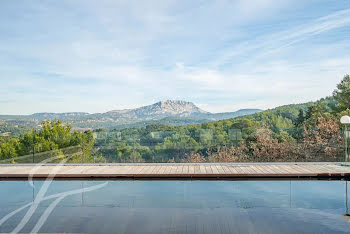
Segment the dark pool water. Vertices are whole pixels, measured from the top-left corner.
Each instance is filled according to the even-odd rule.
[[[49,182],[41,181],[34,181],[34,188],[26,181],[0,181],[0,233],[9,233],[13,231],[21,233],[37,232],[42,233],[284,233],[350,233],[350,218],[343,216],[346,212],[346,181],[340,181],[53,181]]]

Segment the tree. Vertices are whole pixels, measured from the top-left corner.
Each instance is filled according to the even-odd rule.
[[[295,125],[299,127],[300,126],[304,123],[305,119],[304,112],[301,108],[299,111],[298,117],[296,121]]]
[[[334,108],[336,112],[340,112],[350,108],[350,77],[349,75],[345,75],[341,82],[337,85],[337,89],[333,92],[334,99],[339,103]]]
[[[15,161],[22,160],[19,156],[27,155],[33,153],[33,149],[37,155],[35,160],[39,162],[50,157],[60,155],[68,155],[75,154],[81,150],[79,158],[76,154],[75,157],[77,162],[83,158],[87,160],[92,160],[91,152],[95,141],[91,132],[89,131],[83,133],[70,130],[73,128],[69,125],[63,125],[61,121],[52,120],[54,121],[43,121],[40,130],[33,130],[25,134],[19,138],[12,137],[0,142],[0,159],[9,159],[14,158]],[[42,152],[48,152],[43,154],[37,154]],[[75,146],[77,147],[70,147]]]
[[[182,159],[181,162],[186,163],[202,163],[206,162],[206,160],[203,155],[202,155],[199,153],[192,152],[185,157],[187,158]]]
[[[233,162],[246,161],[249,157],[249,151],[245,144],[246,143],[240,142],[238,146],[234,147],[234,146],[229,147],[227,146],[219,146],[215,149],[210,149],[207,151],[208,157],[208,161],[211,162]]]
[[[314,126],[304,126],[304,137],[302,147],[302,151],[307,161],[315,161],[313,160],[324,161],[335,160],[343,155],[343,138],[342,133],[340,130],[340,124],[337,117],[330,114],[331,113],[327,113],[322,116],[318,117]]]
[[[268,161],[272,162],[277,161],[287,161],[296,160],[297,154],[295,145],[287,139],[286,135],[281,139],[282,143],[273,137],[273,132],[269,129],[258,129],[255,134],[255,140],[250,142],[248,146],[251,153],[252,151],[253,160],[258,161]],[[286,134],[281,134],[284,135]]]
[[[10,138],[8,141],[0,144],[0,160],[5,159],[14,158],[18,156],[18,152],[17,152],[20,146],[20,143],[18,139],[14,138]]]
[[[318,101],[315,105],[308,108],[304,121],[306,125],[311,126],[316,126],[318,119],[326,114],[328,114],[329,109],[326,103],[322,101]]]

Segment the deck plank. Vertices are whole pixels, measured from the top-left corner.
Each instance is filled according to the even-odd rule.
[[[250,166],[252,165],[247,165],[244,169],[246,172],[247,170],[247,173],[251,175],[256,174],[255,170]]]
[[[280,167],[277,165],[269,165],[269,167],[273,172],[277,174],[282,174],[280,175],[285,174],[286,174],[286,171],[285,171]]]
[[[146,169],[148,167],[144,166],[140,166],[139,168],[140,169],[135,172],[136,175],[140,174],[144,174],[143,173]]]
[[[219,174],[224,174],[225,172],[223,168],[222,169],[222,165],[216,165],[217,171],[218,169]]]
[[[177,165],[176,168],[176,172],[174,173],[178,174],[182,174],[182,172],[183,166],[181,165]]]
[[[338,166],[340,165],[327,164],[326,167],[327,165],[328,170],[332,171],[341,172],[343,173],[347,171],[346,168],[349,168],[350,170],[350,167]]]
[[[200,166],[198,165],[194,165],[194,170],[195,170],[194,174],[200,174]]]
[[[216,166],[214,165],[210,165],[210,166],[212,170],[213,174],[219,174],[219,172]]]
[[[262,175],[265,173],[263,169],[260,169],[262,168],[256,165],[252,165],[252,167],[256,172],[257,174]]]
[[[244,174],[245,173],[243,169],[240,168],[242,167],[236,166],[232,166],[233,169],[234,167],[235,172],[236,170],[238,174]]]
[[[177,165],[172,165],[170,169],[169,175],[170,174],[176,174],[177,167],[175,166]]]
[[[238,174],[238,172],[235,168],[234,166],[230,165],[228,167],[231,173],[234,174]]]
[[[158,172],[157,170],[157,174],[164,174],[164,172],[166,168],[165,166],[160,166]]]
[[[194,174],[195,172],[195,167],[192,165],[187,166],[189,167],[189,174]]]
[[[142,175],[147,175],[151,173],[151,171],[155,168],[149,165],[146,165],[142,172],[142,173],[139,174]]]
[[[86,177],[86,178],[97,177],[144,177],[190,177],[188,178],[197,177],[250,177],[318,177],[323,176],[331,177],[333,176],[350,177],[350,167],[346,167],[333,163],[312,164],[312,163],[284,163],[255,164],[233,163],[213,163],[209,164],[118,164],[109,164],[95,165],[91,164],[85,165],[61,165],[57,166],[49,165],[45,165],[40,167],[33,165],[0,165],[0,178],[18,177],[19,178],[28,177],[34,173],[33,177],[45,177],[53,173],[53,176],[65,178]]]
[[[207,174],[213,174],[213,172],[210,165],[205,165],[205,169]]]

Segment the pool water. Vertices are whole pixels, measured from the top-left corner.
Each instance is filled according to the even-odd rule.
[[[0,181],[0,233],[18,232],[23,233],[37,232],[44,233],[222,233],[350,233],[350,218],[345,216],[346,212],[346,181],[205,181],[201,180],[189,181],[145,181],[141,180],[109,181],[71,181],[34,181],[33,187],[26,181]]]

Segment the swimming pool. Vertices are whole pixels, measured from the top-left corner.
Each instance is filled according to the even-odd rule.
[[[84,180],[55,180],[50,182],[40,181],[34,181],[32,186],[26,181],[0,181],[0,233],[13,232],[37,232],[48,233],[52,232],[87,233],[350,233],[350,224],[349,217],[345,217],[346,212],[346,181],[220,181],[188,180],[184,181],[128,180],[112,180],[108,181]]]

